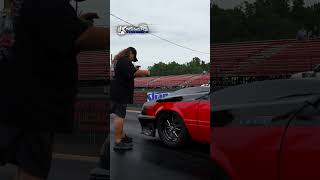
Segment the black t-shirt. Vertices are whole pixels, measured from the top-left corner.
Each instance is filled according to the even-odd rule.
[[[77,66],[75,41],[88,27],[79,20],[76,13],[68,0],[14,0],[21,6],[13,8],[18,12],[13,18],[13,26],[14,42],[9,51],[8,61],[1,64],[1,81],[7,85],[1,89],[1,96],[0,109],[2,115],[1,122],[10,125],[37,130],[70,131],[73,126],[74,104],[74,99],[76,94],[77,72]]]
[[[126,59],[119,59],[116,64],[114,70],[115,75],[113,80],[111,81],[111,85],[110,92],[111,100],[122,104],[131,104],[133,103],[134,83],[134,75],[137,70],[136,69],[132,63],[132,62]]]

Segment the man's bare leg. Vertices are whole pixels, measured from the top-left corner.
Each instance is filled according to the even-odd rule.
[[[121,133],[121,137],[123,138],[125,134],[124,133],[124,123],[123,126]]]
[[[124,119],[116,115],[115,114],[114,120],[115,136],[115,141],[116,143],[120,143],[122,138],[123,128],[124,123]]]

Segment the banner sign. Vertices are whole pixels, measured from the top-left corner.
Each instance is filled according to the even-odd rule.
[[[163,98],[169,95],[169,93],[167,92],[148,92],[147,95],[147,102],[152,101],[154,101],[158,99]]]

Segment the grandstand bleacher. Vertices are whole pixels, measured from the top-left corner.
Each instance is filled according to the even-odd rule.
[[[75,104],[75,123],[79,132],[89,132],[91,136],[99,133],[107,132],[108,128],[106,119],[109,114],[107,111],[107,104],[106,84],[107,86],[110,79],[110,70],[109,51],[91,51],[89,52],[81,52],[78,56],[78,66],[79,92],[77,100]]]
[[[314,40],[299,41],[295,40],[277,40],[273,41],[251,42],[240,43],[218,44],[214,45],[211,48],[212,59],[211,60],[211,73],[213,78],[224,77],[254,76],[278,76],[282,75],[285,76],[304,71],[309,71],[313,69],[315,65],[320,64],[320,39],[316,39]]]
[[[93,80],[106,79],[104,80],[110,79],[110,69],[109,52],[107,51],[89,51],[87,52],[81,52],[78,56],[78,70],[79,68],[78,78],[80,81],[83,80]]]
[[[106,119],[108,114],[107,110],[108,110],[106,101],[102,99],[103,100],[90,100],[78,101],[75,105],[75,109],[76,109],[75,113],[75,117],[77,125],[80,131],[89,131],[102,132],[106,132],[108,129],[107,123]]]
[[[210,74],[206,73],[207,74],[195,74],[179,75],[161,76],[153,77],[149,77],[135,78],[135,87],[138,88],[151,88],[172,87],[182,87],[199,86],[203,84],[208,84],[210,80]]]

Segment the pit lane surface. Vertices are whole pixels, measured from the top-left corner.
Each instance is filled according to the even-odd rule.
[[[122,152],[115,152],[113,149],[114,138],[113,133],[114,133],[112,124],[110,124],[111,130],[111,176],[113,180],[149,179],[156,180],[175,180],[179,179],[188,180],[210,180],[210,172],[212,171],[209,156],[210,149],[208,145],[204,145],[195,143],[191,143],[187,148],[178,150],[168,148],[162,144],[158,137],[154,138],[140,134],[141,128],[138,119],[138,112],[128,110],[125,122],[125,131],[129,136],[133,137],[134,145],[133,150]]]

